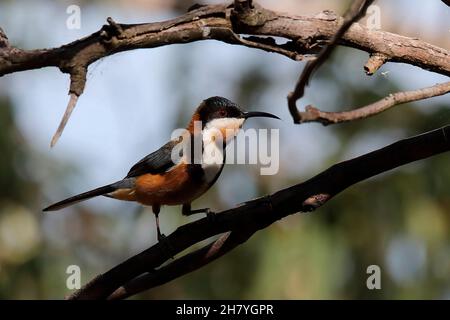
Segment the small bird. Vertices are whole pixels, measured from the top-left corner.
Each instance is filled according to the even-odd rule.
[[[42,210],[45,211],[56,211],[79,202],[98,196],[103,196],[126,201],[134,201],[146,206],[151,206],[156,218],[156,225],[158,242],[165,238],[160,230],[159,219],[161,205],[182,205],[182,215],[189,215],[200,213],[205,213],[211,218],[214,213],[208,208],[192,210],[191,205],[192,201],[204,194],[217,180],[222,171],[225,161],[225,146],[234,139],[243,125],[246,119],[253,117],[266,117],[279,119],[276,115],[264,112],[243,112],[238,105],[225,98],[216,96],[208,98],[201,103],[193,115],[186,130],[186,134],[171,140],[156,151],[148,155],[132,166],[125,178],[114,183],[91,190],[58,202]],[[200,157],[193,158],[192,147],[180,148],[180,144],[195,143],[196,139],[200,140],[201,148]],[[211,161],[211,154],[212,154],[221,161]],[[180,156],[179,161],[174,161],[174,153]],[[196,130],[200,124],[202,130]],[[176,147],[181,152],[174,152]]]

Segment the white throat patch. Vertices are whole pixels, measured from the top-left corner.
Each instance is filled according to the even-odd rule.
[[[217,118],[219,119],[214,119],[207,123],[203,131],[203,137],[204,143],[209,143],[211,139],[213,142],[218,138],[217,135],[222,135],[221,139],[226,141],[228,143],[237,135],[243,124],[245,120],[244,118]]]
[[[209,182],[213,181],[221,169],[224,164],[224,147],[237,135],[245,120],[242,118],[219,118],[211,121],[204,127],[202,134],[203,144],[202,167],[205,173],[205,179]]]

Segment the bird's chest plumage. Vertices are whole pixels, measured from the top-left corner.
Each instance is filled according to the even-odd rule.
[[[206,184],[211,185],[216,181],[222,170],[225,162],[225,152],[224,147],[219,146],[215,143],[210,143],[206,144],[204,143],[203,149],[201,166],[203,173],[203,179]]]
[[[222,169],[223,165],[207,165],[206,167],[196,164],[187,164],[183,163],[176,166],[172,169],[163,174],[146,174],[141,176],[136,179],[136,184],[135,194],[138,201],[146,205],[152,205],[156,204],[165,205],[176,205],[190,203],[207,191],[216,180]]]
[[[203,175],[202,179],[206,183],[204,184],[210,185],[214,183],[217,179],[219,175],[223,168],[223,164],[210,164],[206,165],[202,165]]]
[[[189,163],[186,158],[181,162],[163,174],[145,174],[137,178],[136,183],[136,197],[139,202],[148,205],[160,204],[175,205],[190,203],[208,190],[217,180],[223,168],[225,161],[225,155],[224,144],[215,139],[215,133],[210,130],[205,130],[202,139],[202,152],[201,163]]]

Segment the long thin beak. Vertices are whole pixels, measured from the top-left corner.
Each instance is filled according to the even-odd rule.
[[[244,114],[244,118],[247,119],[253,117],[262,117],[273,118],[281,120],[279,117],[270,113],[255,111],[251,112],[245,112]]]

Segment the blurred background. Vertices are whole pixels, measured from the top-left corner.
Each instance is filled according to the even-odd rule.
[[[87,86],[59,143],[52,150],[48,145],[68,102],[69,77],[53,67],[0,77],[0,299],[61,299],[72,292],[66,286],[68,265],[79,265],[83,283],[156,242],[153,214],[148,210],[140,211],[137,205],[104,198],[97,198],[52,214],[43,214],[40,210],[55,201],[122,178],[132,164],[167,141],[173,129],[185,126],[195,107],[205,98],[215,95],[228,97],[248,109],[272,112],[281,117],[284,122],[254,121],[246,126],[280,128],[280,170],[275,176],[259,176],[260,165],[228,165],[213,188],[192,205],[220,210],[308,179],[334,163],[360,155],[398,140],[446,125],[450,118],[450,95],[403,105],[367,120],[326,127],[316,124],[294,125],[287,111],[286,95],[292,89],[304,63],[291,61],[282,56],[214,41],[202,42],[120,53],[90,65]],[[401,299],[405,298],[450,299],[450,154],[444,154],[394,170],[353,186],[312,214],[293,215],[258,233],[245,244],[202,269],[134,298],[245,299]],[[109,1],[2,1],[0,5],[0,24],[14,46],[30,49],[59,46],[97,31],[109,15],[121,23],[161,21],[184,13],[195,1],[159,0]],[[314,77],[300,105],[313,104],[325,110],[341,110],[364,105],[396,91],[418,89],[449,79],[408,65],[388,63],[374,76],[367,78],[362,69],[369,54],[348,48],[339,48]],[[449,50],[450,9],[440,1],[380,1],[381,29],[421,39]],[[265,7],[294,14],[314,14],[326,9],[342,14],[351,1],[259,0]],[[167,234],[191,219],[181,216],[179,207],[164,207],[161,216],[162,230]],[[367,290],[367,267],[374,264],[381,267],[381,290]],[[74,4],[81,7],[81,29],[66,28],[67,7]]]

